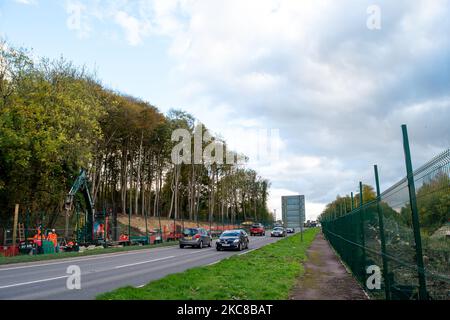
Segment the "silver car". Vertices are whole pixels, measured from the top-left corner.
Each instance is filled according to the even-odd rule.
[[[201,249],[205,246],[211,247],[212,243],[212,238],[208,232],[205,229],[201,228],[186,228],[183,232],[182,236],[179,240],[179,244],[180,248],[184,248],[186,246],[196,247]]]
[[[285,237],[287,235],[286,230],[282,227],[275,227],[272,231],[271,233],[271,237]]]

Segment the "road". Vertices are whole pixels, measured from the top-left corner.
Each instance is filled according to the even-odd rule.
[[[215,247],[202,249],[190,248],[181,249],[177,246],[165,247],[117,253],[49,261],[21,264],[0,266],[0,299],[44,299],[55,300],[94,299],[96,295],[121,287],[130,285],[137,287],[142,286],[152,280],[158,279],[170,274],[180,272],[198,266],[212,264],[236,254],[242,254],[278,240],[280,238],[271,238],[268,231],[266,237],[250,237],[249,249],[240,252],[232,251],[216,251]],[[80,266],[81,274],[81,289],[67,289],[66,283],[69,276],[66,269],[72,265]]]

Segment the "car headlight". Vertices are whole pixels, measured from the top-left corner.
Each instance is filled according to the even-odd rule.
[[[239,242],[239,239],[236,239],[232,242],[236,243]]]

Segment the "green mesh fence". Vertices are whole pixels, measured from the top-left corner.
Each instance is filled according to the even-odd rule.
[[[360,283],[372,297],[380,299],[418,299],[420,290],[419,274],[424,275],[426,286],[426,298],[431,299],[450,300],[450,150],[449,149],[413,172],[420,227],[420,236],[422,244],[422,252],[417,250],[412,220],[411,203],[408,186],[408,180],[405,178],[386,190],[376,199],[361,206],[340,217],[321,221],[324,234],[332,246]],[[382,275],[380,288],[367,288],[367,281],[371,273],[366,272],[369,265],[378,267]],[[418,268],[418,254],[423,256],[424,268]]]

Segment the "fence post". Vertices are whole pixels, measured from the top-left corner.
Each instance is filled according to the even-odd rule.
[[[12,246],[14,246],[16,245],[17,235],[18,217],[19,215],[19,204],[15,204],[14,217],[13,222],[14,220],[12,239]]]
[[[30,211],[29,213],[29,208],[27,208],[26,212],[25,229],[25,238],[27,244],[28,242],[27,243],[28,238],[28,229],[30,224],[29,219]]]
[[[408,185],[409,194],[411,211],[412,215],[412,222],[414,234],[415,242],[417,265],[418,269],[419,285],[419,299],[423,300],[427,300],[426,280],[425,278],[423,257],[420,231],[420,227],[417,204],[416,199],[416,195],[413,171],[408,137],[407,128],[405,124],[401,125],[403,136],[403,145],[404,151]]]
[[[144,216],[145,222],[146,236],[146,240],[148,245],[150,245],[151,240],[150,240],[149,236],[148,223],[147,210],[144,209]]]
[[[377,165],[374,165],[374,170],[376,186],[377,202],[377,207],[379,223],[379,227],[381,244],[382,257],[383,267],[383,275],[385,282],[385,294],[386,300],[391,300],[390,283],[388,268],[387,258],[386,253],[385,234],[384,229],[384,224],[381,205],[380,204],[381,200],[380,193],[379,178]]]
[[[353,192],[351,192],[351,211],[355,210],[354,209],[354,199]]]
[[[131,208],[129,208],[128,211],[128,235],[129,243],[131,243]]]
[[[363,201],[363,190],[362,183],[360,180],[359,185],[360,192],[359,197],[359,213],[360,223],[361,235],[362,255],[362,275],[365,280],[365,272],[366,272],[365,268],[366,258],[365,241],[364,222]]]

